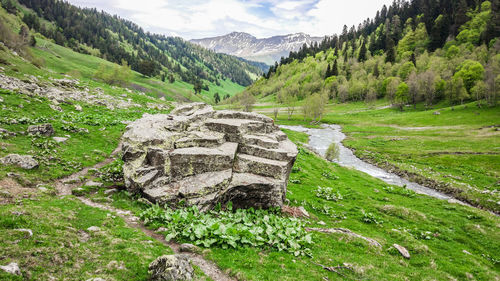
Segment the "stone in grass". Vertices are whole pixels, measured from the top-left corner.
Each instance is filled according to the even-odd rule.
[[[32,169],[37,168],[39,164],[38,163],[33,157],[29,155],[10,154],[2,158],[0,158],[0,164],[7,165],[15,165],[21,168],[29,170]]]
[[[85,186],[92,187],[102,187],[103,185],[103,183],[97,182],[91,180],[91,181],[86,182],[85,185]]]
[[[397,244],[393,244],[393,245],[399,252],[404,258],[409,259],[410,259],[410,255],[407,249],[402,246],[401,246]]]
[[[53,140],[58,143],[63,143],[67,141],[69,139],[66,137],[53,137]]]
[[[35,125],[29,126],[27,130],[29,136],[30,135],[36,135],[47,136],[51,136],[54,134],[54,130],[53,126],[49,123],[47,123],[45,124]]]
[[[95,226],[90,226],[92,227],[87,228],[87,231],[92,232],[99,232],[101,229],[99,227]]]
[[[163,281],[186,280],[192,280],[194,275],[194,271],[187,257],[183,255],[164,255],[159,257],[150,264],[148,272],[150,275],[150,280],[155,281]]]
[[[72,195],[77,196],[83,196],[86,192],[86,190],[80,187],[76,188],[75,188],[71,190]]]
[[[184,243],[180,245],[179,250],[181,252],[195,253],[199,253],[201,252],[200,248],[192,244],[188,243]]]
[[[17,263],[13,262],[5,266],[0,266],[0,270],[1,269],[10,274],[17,275],[21,275],[21,272],[19,267]]]
[[[15,229],[15,231],[22,232],[22,233],[26,233],[25,239],[26,238],[31,238],[33,235],[33,233],[31,229]]]

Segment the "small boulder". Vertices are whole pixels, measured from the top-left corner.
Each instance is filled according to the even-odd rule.
[[[76,104],[74,106],[76,111],[82,111],[82,107],[80,105]]]
[[[9,264],[5,266],[0,266],[0,270],[1,269],[10,274],[19,275],[21,275],[21,272],[19,267],[17,263],[12,262],[12,263]]]
[[[440,115],[440,112],[438,111],[436,111],[432,114],[436,115]]]
[[[181,252],[194,253],[198,253],[200,252],[200,248],[192,244],[188,243],[184,243],[180,245],[179,250]]]
[[[182,255],[163,255],[158,258],[151,263],[149,267],[150,280],[155,281],[163,281],[186,280],[192,280],[194,275],[194,271],[187,257]]]
[[[29,126],[27,131],[29,135],[35,135],[48,136],[46,137],[51,136],[54,134],[54,130],[53,126],[49,123],[45,124],[35,125]]]
[[[32,169],[37,168],[39,164],[38,163],[33,157],[29,155],[10,154],[2,158],[0,158],[0,164],[7,165],[15,165],[28,170]]]
[[[404,247],[397,244],[393,244],[393,245],[399,252],[404,258],[409,259],[410,259],[410,255],[407,249]]]

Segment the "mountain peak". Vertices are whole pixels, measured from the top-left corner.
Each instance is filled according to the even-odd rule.
[[[274,64],[275,61],[279,61],[281,57],[285,57],[289,55],[290,51],[296,51],[305,44],[310,45],[323,39],[320,37],[312,37],[308,34],[302,32],[285,35],[279,35],[267,38],[258,39],[254,36],[248,33],[242,32],[232,32],[222,36],[208,38],[191,40],[191,42],[220,53],[224,53],[241,57],[250,60],[263,62],[269,65]]]

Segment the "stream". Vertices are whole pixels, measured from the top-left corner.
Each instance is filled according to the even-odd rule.
[[[339,151],[339,156],[333,161],[342,166],[358,170],[392,185],[403,186],[420,194],[423,194],[443,200],[464,204],[466,204],[450,196],[414,182],[411,182],[395,174],[386,171],[362,160],[355,156],[351,150],[343,146],[342,142],[346,137],[339,125],[329,125],[323,124],[321,129],[308,128],[301,126],[293,126],[281,125],[280,128],[287,129],[308,134],[309,136],[309,147],[322,156],[325,157],[327,149],[332,143],[336,144]]]

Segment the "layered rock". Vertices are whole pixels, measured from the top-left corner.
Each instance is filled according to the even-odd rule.
[[[152,202],[174,206],[181,202],[188,205],[197,205],[203,210],[209,209],[218,203],[224,204],[231,200],[234,207],[250,207],[265,208],[282,205],[285,198],[288,177],[297,154],[297,148],[275,124],[272,119],[260,114],[231,111],[214,111],[211,106],[201,103],[193,103],[178,107],[169,114],[148,115],[128,125],[123,137],[123,152],[125,184],[129,190],[141,194]]]

